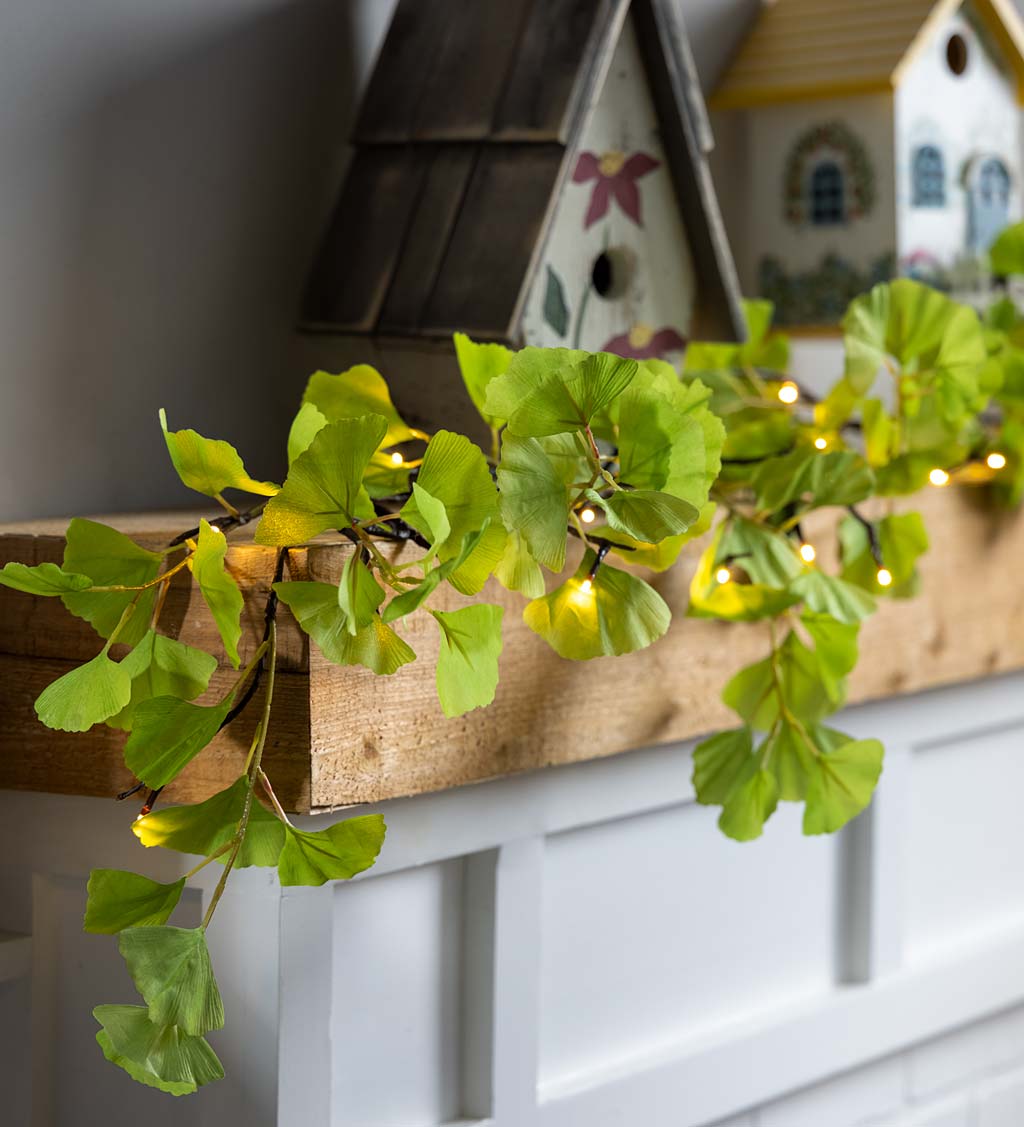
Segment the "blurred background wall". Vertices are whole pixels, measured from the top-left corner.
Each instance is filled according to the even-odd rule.
[[[0,20],[0,520],[189,504],[167,462],[155,415],[165,405],[172,427],[189,426],[238,444],[259,476],[280,473],[285,432],[304,383],[293,332],[303,280],[343,172],[349,122],[395,3],[386,0],[3,0]],[[758,0],[682,0],[705,83],[713,81],[756,10]]]

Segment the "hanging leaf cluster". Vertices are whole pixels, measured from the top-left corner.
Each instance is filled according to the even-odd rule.
[[[466,391],[492,436],[488,451],[452,430],[425,433],[403,421],[380,374],[368,366],[311,376],[288,438],[288,472],[281,485],[251,475],[232,445],[160,422],[169,455],[183,483],[219,505],[222,513],[162,545],[142,544],[96,521],[72,520],[62,564],[6,564],[0,582],[32,596],[57,598],[96,633],[96,655],[45,688],[34,707],[44,725],[73,733],[104,725],[124,732],[124,762],[148,796],[133,829],[140,843],[200,858],[187,875],[166,885],[131,871],[97,870],[90,879],[85,929],[116,936],[139,999],[95,1009],[100,1049],[136,1080],[180,1096],[224,1074],[208,1038],[225,1023],[205,937],[229,877],[236,867],[272,867],[285,887],[350,879],[374,864],[386,832],[379,814],[350,817],[313,832],[292,825],[263,766],[277,669],[277,618],[287,613],[328,661],[392,677],[415,660],[409,617],[420,613],[436,633],[436,692],[442,713],[451,718],[491,704],[498,687],[504,611],[491,594],[496,583],[522,596],[524,623],[562,657],[582,661],[631,653],[656,643],[671,625],[670,609],[647,579],[675,565],[687,543],[708,533],[690,589],[690,616],[765,623],[766,657],[732,677],[722,695],[739,724],[703,742],[693,754],[697,800],[721,808],[721,830],[739,840],[755,839],[781,800],[802,803],[807,834],[833,833],[866,807],[882,770],[880,742],[854,739],[830,727],[856,663],[858,630],[881,598],[913,596],[928,536],[918,513],[878,510],[875,498],[904,496],[939,478],[990,484],[1012,501],[1024,492],[1024,320],[1004,301],[984,317],[915,282],[894,282],[856,299],[844,320],[845,364],[840,378],[819,402],[788,379],[789,343],[772,329],[769,303],[748,302],[749,336],[744,344],[692,344],[681,374],[665,363],[564,349],[511,349],[455,335],[455,353]],[[155,807],[161,792],[247,710],[260,710],[245,767],[232,785],[199,805]],[[234,574],[229,532],[251,522],[257,543],[277,549],[278,571],[263,607],[250,608]],[[214,653],[183,643],[162,619],[174,583],[193,585],[207,609]],[[288,554],[321,535],[348,543],[335,583],[291,577]],[[182,929],[169,923],[189,879],[216,865],[201,926]],[[836,565],[826,568],[804,531],[827,510],[836,510]]]

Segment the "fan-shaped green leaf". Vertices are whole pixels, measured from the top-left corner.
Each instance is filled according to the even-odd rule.
[[[744,777],[753,754],[752,734],[748,726],[734,730],[721,732],[705,740],[696,747],[693,754],[693,782],[698,803],[708,805],[720,805],[725,803]]]
[[[383,441],[377,445],[394,446],[418,436],[401,418],[393,404],[386,381],[372,366],[361,364],[335,375],[322,371],[315,372],[309,379],[302,402],[314,405],[329,422],[375,415],[386,421],[386,431]]]
[[[659,639],[668,629],[671,617],[668,607],[654,589],[639,579],[617,568],[602,566],[588,586],[588,576],[596,558],[592,551],[588,551],[575,575],[550,594],[529,603],[524,612],[524,620],[531,629],[542,636],[561,657],[577,660],[586,660],[600,656],[629,653],[642,649]]]
[[[324,427],[316,434],[308,448],[293,462],[282,490],[268,502],[256,533],[257,543],[283,546],[300,544],[327,529],[340,527],[374,516],[373,506],[362,483],[370,459],[385,438],[388,421],[379,415],[366,415],[356,418],[343,418]]]
[[[842,623],[854,625],[874,613],[876,606],[874,599],[859,587],[829,575],[814,567],[809,567],[790,583],[790,591],[799,597],[811,611],[829,616]]]
[[[169,884],[159,883],[141,875],[126,871],[106,869],[96,869],[91,872],[88,884],[88,897],[84,923],[84,931],[100,934],[115,934],[127,928],[140,926],[159,925],[166,923],[180,899],[185,883],[184,877]]]
[[[339,822],[323,831],[305,832],[288,828],[278,867],[281,886],[320,886],[330,880],[349,879],[373,865],[383,843],[386,829],[383,817],[377,813],[349,819]]]
[[[302,628],[316,643],[328,661],[343,665],[360,664],[379,674],[387,675],[395,672],[403,665],[415,660],[415,652],[376,615],[370,625],[359,630],[354,637],[347,630],[347,617],[338,605],[337,590],[332,584],[301,582],[279,582],[273,586],[280,598],[290,609]]]
[[[219,1060],[204,1038],[188,1036],[175,1026],[165,1027],[153,1023],[144,1007],[125,1005],[103,1005],[93,1009],[93,1015],[102,1027],[96,1038],[107,1059],[122,1068],[136,1081],[176,1096],[191,1094],[203,1085],[223,1078],[224,1072]]]
[[[637,362],[605,353],[594,353],[565,369],[557,370],[540,384],[527,399],[518,406],[507,421],[510,434],[534,437],[572,432],[584,428],[628,387],[638,370]]]
[[[618,490],[606,499],[594,490],[586,490],[586,497],[594,505],[603,510],[610,527],[646,543],[657,544],[671,536],[680,535],[699,519],[700,511],[688,502],[672,495],[651,490]]]
[[[172,432],[168,430],[165,410],[161,408],[159,413],[160,423],[172,462],[183,483],[189,488],[213,498],[229,488],[263,496],[273,496],[279,488],[275,483],[256,481],[247,474],[241,457],[232,445],[225,441],[209,439],[189,429]]]
[[[810,768],[803,827],[804,833],[809,835],[835,832],[857,815],[869,804],[881,773],[884,751],[882,744],[876,739],[852,740],[837,733],[832,733],[834,747],[816,758]]]
[[[201,803],[160,808],[135,820],[132,825],[133,832],[145,847],[155,846],[201,856],[211,856],[232,839],[242,818],[247,790],[247,779],[243,775],[234,784]],[[250,812],[246,835],[235,863],[236,867],[276,867],[284,841],[284,823],[254,799]]]
[[[445,715],[451,718],[490,704],[493,700],[498,680],[498,660],[503,646],[502,631],[503,608],[486,604],[479,604],[450,612],[431,611],[441,630],[441,641],[436,674],[438,696]]]
[[[337,598],[339,608],[345,617],[345,623],[348,633],[354,637],[360,630],[370,625],[376,616],[377,609],[385,599],[385,592],[357,552],[352,553],[344,564],[338,587]]]
[[[235,669],[239,667],[238,643],[241,637],[241,615],[244,605],[244,600],[238,585],[225,566],[227,543],[225,535],[203,519],[200,523],[200,530],[195,551],[190,562],[191,570],[216,624],[228,657]]]
[[[92,586],[92,580],[87,576],[66,572],[57,565],[49,562],[30,567],[22,563],[8,562],[0,571],[0,584],[28,594],[43,596],[55,596],[83,590]]]
[[[170,696],[160,696],[141,701],[133,710],[132,730],[124,749],[125,764],[137,778],[150,788],[159,788],[173,780],[216,736],[232,705],[234,697],[230,696],[215,705],[202,706]]]
[[[114,663],[104,650],[90,661],[74,669],[49,685],[35,701],[35,710],[41,722],[51,729],[73,732],[82,732],[120,712],[131,700],[131,677],[122,664]]]
[[[95,586],[141,586],[156,579],[163,557],[139,546],[117,530],[96,522],[75,518],[69,524],[63,561],[63,571],[88,576]],[[108,639],[139,592],[129,590],[122,592],[69,592],[61,599],[69,612],[89,622],[102,637]],[[147,632],[156,594],[156,587],[142,592],[129,619],[121,628],[117,641],[128,645],[135,645]]]
[[[208,689],[209,679],[217,667],[217,660],[212,655],[150,630],[120,664],[131,678],[131,698],[127,707],[107,720],[108,725],[131,731],[133,708],[143,700],[158,696],[172,696],[191,701]]]
[[[483,420],[491,427],[499,427],[503,421],[487,412],[485,408],[488,387],[491,381],[506,371],[514,354],[501,344],[475,342],[463,333],[454,333],[454,344],[461,375],[468,393]]]
[[[185,1034],[199,1036],[224,1026],[224,1013],[222,1001],[213,972],[203,928],[185,929],[163,925],[131,928],[120,933],[118,945],[134,984],[148,1006],[149,1017],[157,1026],[177,1026]]]
[[[501,516],[507,528],[524,540],[533,559],[554,572],[562,571],[565,561],[569,507],[569,486],[574,478],[565,479],[565,470],[574,471],[574,463],[565,459],[556,465],[539,439],[520,437],[506,433],[502,441],[502,455],[497,474],[501,495]]]

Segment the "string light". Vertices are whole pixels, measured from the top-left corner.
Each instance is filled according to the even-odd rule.
[[[891,573],[887,568],[882,567],[877,570],[876,578],[880,587],[887,587],[891,585],[893,581],[893,577]]]
[[[589,508],[584,508],[580,513],[580,517],[584,524],[588,524],[592,523],[596,519],[596,515],[593,509]]]
[[[951,476],[944,470],[940,468],[933,468],[929,474],[929,480],[932,485],[938,487],[942,487],[948,484]]]
[[[991,452],[986,459],[986,464],[993,470],[1000,470],[1006,467],[1007,461],[1006,457],[1000,452]]]
[[[803,543],[799,549],[799,553],[804,562],[809,564],[815,561],[817,553],[813,545],[809,543]]]
[[[210,528],[212,532],[216,533],[220,533],[220,527],[216,524],[210,524]]]
[[[791,381],[787,381],[782,384],[777,393],[780,401],[788,405],[794,404],[799,399],[799,389],[795,383]]]
[[[818,436],[814,441],[815,448],[820,451],[824,451],[828,445],[828,440],[822,436]]]
[[[722,566],[717,569],[715,576],[717,582],[721,585],[728,583],[732,577],[731,571],[727,566]]]
[[[404,461],[402,454],[398,452],[393,452],[391,455],[391,461],[394,466],[401,466]]]

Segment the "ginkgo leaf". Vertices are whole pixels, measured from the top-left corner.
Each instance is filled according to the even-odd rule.
[[[131,699],[125,709],[107,719],[107,725],[131,731],[133,707],[143,700],[158,696],[173,696],[185,700],[193,700],[206,691],[211,677],[217,666],[217,659],[206,652],[150,630],[123,660],[121,665],[131,678]]]
[[[362,483],[364,474],[371,458],[384,439],[387,429],[387,420],[379,415],[367,415],[355,418],[342,418],[323,427],[315,436],[310,445],[293,463],[281,491],[268,502],[256,533],[256,543],[281,546],[300,544],[327,529],[350,525],[356,521],[374,517],[373,506]]]
[[[418,480],[412,486],[412,502],[427,529],[426,535],[431,547],[421,563],[425,568],[447,542],[453,530],[444,503],[438,498],[429,493]]]
[[[131,928],[120,933],[118,945],[136,988],[147,1004],[150,1019],[158,1026],[175,1026],[188,1035],[199,1036],[224,1026],[224,1009],[212,968],[203,928],[185,929],[164,925]]]
[[[463,333],[455,333],[453,337],[457,361],[464,384],[471,399],[484,421],[491,427],[500,426],[503,421],[487,412],[485,405],[488,386],[493,379],[506,371],[514,354],[503,345],[492,343],[476,343]]]
[[[347,630],[347,617],[338,605],[337,590],[333,585],[313,582],[279,582],[273,586],[280,598],[289,608],[305,632],[313,639],[327,660],[342,665],[360,664],[378,674],[389,675],[415,659],[415,653],[378,615],[370,625],[359,630],[354,637]]]
[[[502,558],[494,571],[495,578],[508,590],[518,592],[531,599],[543,596],[545,592],[545,582],[540,566],[532,554],[522,533],[510,530]]]
[[[131,696],[131,677],[122,664],[114,663],[104,650],[90,661],[74,669],[49,685],[35,701],[35,711],[41,722],[51,729],[73,732],[83,732],[120,712],[129,703]]]
[[[799,447],[790,453],[764,461],[753,474],[752,482],[757,495],[758,509],[771,514],[796,501],[805,510],[829,506],[846,506],[854,504],[869,496],[875,485],[874,473],[860,455],[847,451],[820,453],[813,449]]]
[[[191,570],[216,624],[229,659],[234,669],[239,667],[238,643],[241,637],[241,614],[244,607],[244,599],[236,582],[226,569],[227,540],[223,533],[202,519],[195,551],[190,561]]]
[[[875,600],[859,587],[827,574],[814,567],[809,568],[789,583],[789,590],[803,601],[809,610],[829,616],[839,622],[847,624],[858,623],[873,614],[876,608]]]
[[[93,1009],[93,1016],[102,1027],[95,1037],[107,1060],[123,1069],[136,1081],[176,1096],[192,1094],[205,1084],[224,1078],[223,1066],[204,1038],[187,1035],[175,1026],[162,1026],[151,1021],[145,1007],[126,1005],[102,1005]]]
[[[464,436],[443,430],[436,433],[428,445],[417,478],[417,485],[443,506],[450,529],[449,535],[439,552],[439,558],[444,560],[457,554],[465,535],[481,529],[486,521],[498,519],[498,493],[483,454],[477,446]],[[431,536],[433,531],[429,519],[419,510],[415,492],[401,511],[401,518],[425,536]]]
[[[492,703],[498,680],[498,660],[503,646],[502,629],[503,608],[486,604],[479,604],[450,612],[431,611],[441,630],[441,644],[437,662],[436,681],[439,700],[446,716],[451,718]]]
[[[663,636],[670,624],[671,614],[665,602],[647,583],[623,571],[606,565],[599,568],[591,581],[589,576],[596,559],[593,551],[588,551],[575,575],[551,593],[528,604],[524,612],[524,620],[531,629],[542,636],[561,657],[577,660],[628,653],[644,648]]]
[[[606,498],[592,489],[585,492],[587,499],[604,512],[610,527],[646,543],[657,544],[671,536],[682,534],[699,519],[700,512],[688,502],[669,494],[648,490],[618,490]]]
[[[31,567],[18,562],[8,562],[0,571],[0,584],[28,594],[43,596],[56,596],[83,590],[92,586],[92,581],[88,576],[67,572],[54,563],[48,562]]]
[[[166,923],[180,899],[185,883],[184,877],[169,884],[159,883],[141,875],[126,871],[106,869],[96,869],[91,872],[87,887],[88,897],[84,921],[84,931],[100,934],[115,934],[129,927],[160,925]]]
[[[320,886],[330,880],[348,879],[373,866],[384,840],[386,829],[382,815],[375,814],[346,819],[322,831],[306,832],[287,827],[286,838],[278,864],[279,879],[282,886]]]
[[[243,814],[248,786],[247,778],[243,775],[235,783],[201,803],[160,808],[135,820],[132,824],[132,830],[143,845],[149,847],[156,846],[180,852],[202,856],[212,856],[233,838]],[[246,835],[235,863],[236,867],[276,867],[284,841],[284,823],[254,799],[250,812]]]
[[[303,404],[311,404],[331,423],[341,420],[370,416],[384,418],[386,425],[385,437],[378,445],[395,446],[418,436],[402,419],[392,402],[387,384],[383,377],[370,365],[361,364],[336,375],[319,370],[310,377],[303,398]]]
[[[731,621],[754,621],[775,616],[798,602],[798,597],[788,590],[788,575],[779,582],[788,566],[779,551],[749,536],[735,542],[731,551],[743,556],[735,561],[725,549],[726,523],[717,528],[711,543],[701,556],[690,586],[690,601],[687,613],[692,617],[725,619]],[[754,567],[755,575],[768,581],[738,582],[734,577],[721,582],[719,573],[723,565],[727,565],[727,574],[733,577],[737,568]],[[792,569],[798,573],[800,567],[799,556],[783,546],[792,558]],[[727,528],[731,535],[735,527],[731,525]]]
[[[360,629],[370,626],[376,616],[377,609],[385,599],[385,592],[361,558],[357,550],[350,555],[343,566],[337,592],[338,605],[344,616],[347,632],[354,637]]]
[[[857,642],[859,625],[842,624],[828,614],[818,614],[805,611],[801,618],[801,622],[814,643],[815,653],[818,660],[819,674],[824,688],[837,707],[841,704],[845,694],[844,684],[846,678],[856,665],[858,650]]]
[[[586,428],[597,415],[628,387],[638,370],[637,362],[607,353],[595,353],[548,376],[511,415],[507,423],[510,434],[535,437],[570,432]]]
[[[708,805],[723,805],[744,777],[753,753],[752,734],[748,726],[719,733],[705,740],[693,750],[693,782],[698,803]]]
[[[135,587],[150,583],[158,574],[163,557],[139,546],[117,530],[96,522],[75,518],[69,524],[63,561],[63,571],[88,576],[96,587],[120,586]],[[140,593],[134,590],[101,592],[79,591],[65,593],[61,599],[69,612],[89,622],[101,637],[109,638],[134,600],[135,605],[130,617],[121,627],[117,640],[127,645],[135,645],[148,630],[156,593],[155,587]]]
[[[569,507],[569,486],[572,482],[573,464],[569,463],[569,481],[565,480],[566,461],[559,464],[553,461],[541,441],[535,438],[524,438],[506,433],[502,440],[501,459],[497,471],[502,519],[509,530],[524,540],[533,558],[554,572],[562,571],[565,561]]]
[[[233,703],[230,695],[219,703],[207,706],[199,705],[170,696],[160,696],[141,701],[134,709],[132,730],[124,749],[125,764],[137,778],[150,788],[159,788],[173,780],[217,735]]]
[[[290,465],[303,453],[307,450],[318,433],[329,421],[312,403],[303,402],[300,407],[291,425],[287,442],[288,461]]]
[[[840,733],[831,733],[833,747],[817,757],[809,769],[803,832],[809,835],[835,832],[865,809],[871,799],[881,773],[884,754],[883,745],[877,739],[851,740]]]
[[[806,797],[809,775],[816,757],[816,749],[812,746],[807,730],[795,724],[785,716],[781,716],[778,724],[765,743],[764,756],[776,779],[780,799],[787,801],[801,801]]]
[[[778,802],[778,788],[774,775],[764,768],[751,770],[748,776],[733,791],[724,806],[718,824],[724,834],[736,841],[748,841],[756,839],[762,834],[764,825],[774,812]],[[756,768],[757,759],[751,758],[752,768]]]
[[[588,354],[578,350],[527,347],[518,351],[513,355],[505,372],[489,381],[486,390],[484,409],[491,417],[503,420],[509,420],[517,409],[526,402],[550,376],[564,372],[570,376],[577,366]]]
[[[229,487],[261,496],[272,496],[280,489],[275,483],[255,481],[247,474],[241,457],[232,445],[225,441],[209,439],[190,429],[173,432],[168,430],[165,410],[161,408],[159,412],[160,423],[172,462],[183,483],[189,488],[211,497],[216,497]]]

